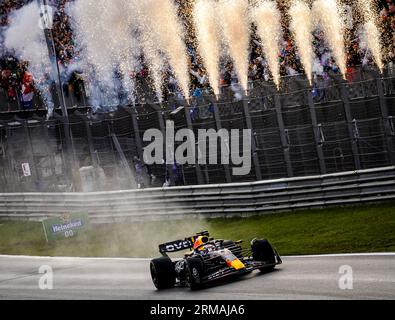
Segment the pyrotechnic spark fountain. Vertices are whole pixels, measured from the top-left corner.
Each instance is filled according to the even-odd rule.
[[[381,74],[383,72],[384,66],[382,60],[382,56],[381,54],[382,50],[380,42],[380,34],[374,21],[370,20],[364,24],[364,28],[366,33],[366,36],[367,44],[372,53],[375,62],[380,70]]]
[[[170,65],[178,81],[179,86],[185,98],[189,99],[189,83],[188,60],[185,45],[183,39],[183,32],[181,24],[177,16],[176,9],[173,3],[169,0],[146,0],[141,3],[142,7],[151,26],[153,31],[154,42],[167,57]]]
[[[69,13],[72,18],[72,24],[80,53],[80,58],[83,62],[84,68],[91,85],[90,91],[94,94],[92,103],[97,104],[103,104],[103,100],[99,97],[100,91],[104,91],[104,95],[111,101],[115,91],[113,77],[113,73],[116,63],[114,57],[114,51],[111,45],[113,42],[111,30],[112,26],[107,25],[109,16],[104,14],[107,10],[112,10],[111,6],[107,0],[78,0],[69,7]],[[97,88],[97,83],[103,88]],[[93,71],[89,66],[94,67]]]
[[[280,49],[281,29],[281,16],[279,11],[276,7],[275,2],[263,0],[259,2],[252,12],[252,15],[258,29],[258,34],[261,39],[266,59],[267,59],[269,68],[272,74],[274,82],[278,89],[280,84],[280,67],[278,58]]]
[[[127,92],[128,96],[128,102],[135,103],[136,98],[135,95],[135,85],[134,81],[131,76],[131,71],[132,73],[135,69],[135,65],[137,65],[137,61],[133,58],[133,53],[128,51],[128,52],[122,55],[120,55],[120,61],[119,68],[121,73],[123,77],[123,82],[122,80],[124,90]]]
[[[136,57],[136,40],[131,31],[134,22],[133,15],[133,8],[130,2],[126,0],[114,0],[110,1],[102,0],[95,1],[87,0],[78,0],[71,5],[68,11],[72,19],[75,36],[81,53],[80,58],[83,62],[85,69],[92,85],[91,90],[97,95],[94,99],[94,104],[118,104],[117,93],[120,89],[116,85],[114,78],[114,70],[120,71],[122,78],[123,89],[128,93],[128,101],[134,102],[135,98],[135,85],[129,75],[131,72],[135,71],[137,62]],[[100,91],[104,91],[104,98],[99,98]],[[97,82],[100,88],[95,88]],[[87,66],[93,66],[93,70]]]
[[[316,0],[313,5],[313,16],[316,21],[322,28],[326,37],[328,43],[332,51],[337,64],[339,66],[340,70],[344,78],[347,72],[346,65],[345,43],[344,38],[344,28],[343,24],[336,1],[337,0]]]
[[[116,106],[120,104],[118,92],[123,88],[128,94],[128,101],[135,102],[135,84],[131,74],[137,72],[137,66],[142,63],[139,59],[142,51],[145,61],[148,65],[154,88],[160,102],[162,101],[163,74],[168,66],[174,76],[182,94],[189,100],[189,64],[184,37],[183,26],[177,16],[177,8],[172,0],[76,0],[68,4],[67,13],[71,18],[75,47],[79,62],[66,68],[70,71],[77,66],[83,69],[86,76],[85,84],[91,94],[91,101],[94,107]],[[281,16],[274,0],[196,0],[192,18],[196,33],[198,51],[203,60],[214,93],[218,96],[220,72],[219,67],[220,56],[224,53],[233,60],[234,70],[237,75],[241,89],[247,92],[251,18],[255,23],[262,42],[264,54],[275,83],[279,88],[280,82],[280,70],[279,57],[282,35]],[[345,33],[340,8],[336,0],[315,0],[311,10],[306,0],[292,0],[290,8],[290,27],[309,82],[312,82],[314,53],[312,43],[314,26],[321,28],[343,77],[346,73]],[[31,70],[36,78],[36,83],[42,93],[50,114],[53,107],[48,78],[51,68],[43,30],[38,27],[38,4],[34,1],[12,14],[11,23],[4,35],[6,47],[15,51],[20,59],[29,61]],[[375,62],[382,72],[383,67],[381,36],[376,23],[377,15],[372,8],[372,1],[358,0],[358,9],[361,13],[366,45],[372,53]]]
[[[218,30],[216,3],[214,0],[198,0],[194,9],[194,22],[197,34],[198,42],[198,49],[206,67],[211,86],[216,96],[219,95],[219,69],[220,47],[220,42]]]
[[[157,43],[156,36],[148,18],[149,12],[145,11],[149,8],[140,5],[140,2],[136,1],[134,4],[134,9],[136,16],[136,29],[134,30],[138,35],[138,40],[140,43],[141,48],[144,55],[144,60],[148,65],[150,74],[155,92],[159,101],[162,102],[162,69],[164,65],[164,60],[161,55],[158,49],[156,43]]]
[[[299,52],[301,61],[305,70],[305,72],[310,84],[312,84],[312,71],[314,55],[312,41],[313,43],[313,35],[312,37],[313,27],[312,14],[310,9],[308,5],[302,0],[295,0],[292,4],[290,10],[291,21],[290,26],[294,36],[295,42]]]
[[[161,56],[159,51],[156,48],[153,42],[149,39],[147,34],[144,32],[140,38],[142,48],[144,53],[145,59],[149,66],[149,71],[151,76],[154,89],[159,102],[162,102],[162,70],[164,63],[164,61]]]
[[[364,28],[366,39],[367,47],[371,50],[374,60],[376,64],[379,68],[381,73],[383,72],[384,64],[383,66],[382,53],[381,39],[380,33],[376,24],[377,17],[372,8],[371,0],[358,0],[359,8],[363,16],[364,24]]]
[[[135,99],[135,85],[130,77],[130,73],[136,70],[137,61],[136,59],[137,45],[135,37],[132,34],[131,30],[134,20],[132,14],[132,8],[128,0],[112,0],[111,9],[103,13],[103,18],[109,28],[108,31],[112,35],[108,38],[112,39],[110,45],[111,51],[111,55],[114,61],[115,68],[118,67],[123,77],[123,88],[127,92],[129,100],[134,101]]]
[[[220,0],[219,4],[220,8],[222,27],[226,43],[229,49],[230,56],[233,60],[235,69],[241,86],[244,91],[247,92],[248,86],[248,52],[250,35],[248,13],[248,4],[246,0]]]

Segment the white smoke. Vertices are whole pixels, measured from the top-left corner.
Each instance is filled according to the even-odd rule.
[[[54,106],[50,90],[50,86],[52,82],[50,77],[51,73],[51,65],[47,46],[44,31],[40,26],[40,8],[37,2],[34,1],[20,9],[13,12],[10,17],[10,24],[4,34],[4,44],[7,49],[15,52],[19,59],[29,62],[29,71],[33,74],[36,86],[40,91],[48,111],[48,116],[52,115]]]

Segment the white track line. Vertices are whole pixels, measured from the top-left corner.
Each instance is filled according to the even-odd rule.
[[[67,260],[85,260],[112,261],[110,260],[117,261],[149,261],[151,258],[129,258],[113,257],[115,258],[109,257],[60,257],[38,256],[14,255],[0,255],[0,258],[7,258],[30,259],[44,259]],[[305,255],[281,256],[284,258],[302,258],[337,257],[349,257],[372,256],[395,256],[395,252],[391,253],[361,253],[339,254],[332,254],[310,255]]]
[[[37,256],[16,255],[0,255],[0,258],[8,258],[29,259],[45,259],[66,260],[103,260],[124,261],[148,261],[151,259],[147,258],[129,258],[113,257],[115,258],[109,257],[65,257]]]
[[[395,256],[395,252],[390,252],[386,253],[358,253],[338,254],[327,254],[307,255],[299,255],[287,256],[283,256],[281,257],[288,258],[306,258],[325,257],[349,257],[368,256]]]

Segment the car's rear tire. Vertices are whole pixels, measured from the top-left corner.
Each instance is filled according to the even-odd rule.
[[[270,265],[268,267],[264,267],[259,269],[260,271],[264,273],[272,271],[275,267],[276,260],[275,255],[274,249],[273,248],[269,241],[265,239],[262,239],[258,240],[253,240],[251,244],[252,256],[253,260],[256,261],[260,261]]]
[[[159,290],[170,288],[175,285],[176,277],[174,266],[170,258],[166,257],[162,257],[151,260],[150,267],[151,277],[155,287]]]
[[[202,286],[202,279],[204,271],[204,265],[202,259],[198,257],[192,257],[187,259],[187,274],[186,281],[191,290],[196,290],[201,288]]]

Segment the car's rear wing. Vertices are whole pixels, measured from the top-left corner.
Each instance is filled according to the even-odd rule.
[[[209,232],[207,231],[203,231],[199,233],[198,233],[194,236],[188,237],[183,240],[177,240],[162,244],[159,245],[159,250],[161,254],[176,252],[193,248],[193,245],[196,240],[199,236],[205,236],[209,237]]]

